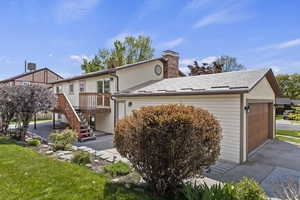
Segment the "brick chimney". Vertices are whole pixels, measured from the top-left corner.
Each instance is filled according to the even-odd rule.
[[[165,59],[164,70],[164,78],[172,78],[179,77],[179,53],[169,50],[165,50],[167,51],[163,51],[162,57]]]

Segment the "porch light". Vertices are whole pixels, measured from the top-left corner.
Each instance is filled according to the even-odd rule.
[[[248,105],[243,108],[247,111],[245,112],[248,112],[249,114],[250,110],[250,106]]]

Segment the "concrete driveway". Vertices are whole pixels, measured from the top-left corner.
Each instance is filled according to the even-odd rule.
[[[97,135],[96,140],[90,140],[82,142],[77,142],[73,145],[80,146],[84,146],[95,149],[96,150],[104,150],[113,148],[113,136],[111,135],[106,135],[102,136],[98,136]],[[47,139],[50,134],[56,131],[52,129],[52,122],[42,122],[37,124],[37,129],[34,129],[32,124],[29,125],[29,131],[38,135],[45,139]],[[57,124],[57,127],[64,128],[64,125],[62,124]]]
[[[287,120],[276,120],[276,129],[279,130],[299,130],[300,132],[300,123],[299,121]]]
[[[249,177],[255,179],[263,188],[270,197],[281,197],[282,188],[286,188],[286,184],[292,184],[299,188],[300,178],[300,148],[297,146],[286,142],[274,140],[270,140],[262,147],[255,153],[251,155],[247,162],[241,165],[237,165],[228,163],[217,163],[221,167],[214,166],[211,173],[207,174],[208,177],[219,181],[236,181],[241,180],[244,176]],[[226,167],[221,166],[227,166],[227,170],[219,170]],[[214,171],[215,167],[218,171]]]

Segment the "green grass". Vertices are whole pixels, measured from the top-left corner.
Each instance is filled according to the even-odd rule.
[[[276,120],[278,120],[283,119],[283,115],[276,115]]]
[[[42,155],[33,150],[12,144],[13,141],[0,137],[0,199],[11,200],[15,199],[30,200],[94,200],[105,199],[109,200],[146,199],[145,194],[138,193],[127,189],[121,184],[111,183],[107,178],[100,174],[95,173],[84,167],[74,164],[55,160]]]
[[[277,130],[276,133],[277,134],[289,136],[298,137],[300,138],[300,131],[286,130]]]
[[[276,136],[277,141],[278,140],[290,142],[300,144],[300,137],[299,139],[297,138],[293,138],[282,136]]]
[[[53,120],[37,120],[37,123],[44,122],[49,122]],[[15,122],[10,122],[10,125],[14,125],[17,123]],[[35,121],[33,120],[31,121],[29,122],[32,123]]]

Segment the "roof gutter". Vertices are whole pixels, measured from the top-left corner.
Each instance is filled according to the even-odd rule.
[[[241,94],[250,92],[247,90],[234,90],[230,91],[218,90],[214,90],[216,91],[212,91],[190,92],[174,92],[156,93],[119,93],[113,94],[114,97],[131,97],[148,96],[179,96],[196,95],[206,95],[223,94]]]

